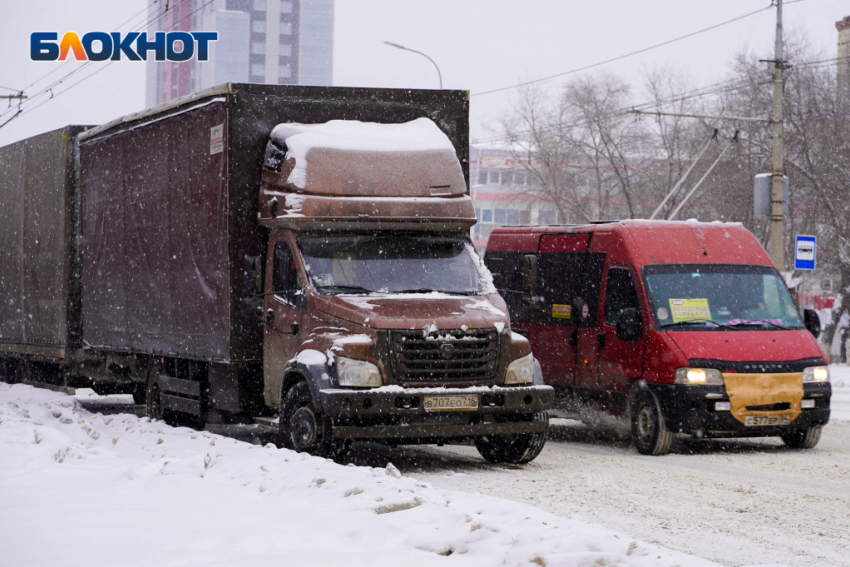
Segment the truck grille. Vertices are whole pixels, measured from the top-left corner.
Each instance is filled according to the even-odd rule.
[[[396,331],[391,333],[390,353],[394,375],[399,382],[459,382],[480,381],[492,379],[497,369],[499,354],[499,333],[495,330],[475,329],[466,331],[460,330],[441,330],[425,335],[422,330]]]

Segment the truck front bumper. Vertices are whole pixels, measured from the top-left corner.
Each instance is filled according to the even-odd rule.
[[[827,383],[803,383],[804,391],[803,400],[814,400],[814,408],[803,409],[798,417],[785,426],[746,426],[735,418],[730,411],[714,409],[716,402],[729,402],[724,385],[702,386],[659,384],[647,383],[658,399],[668,427],[676,432],[692,433],[698,431],[707,436],[723,437],[727,436],[756,437],[780,435],[792,429],[803,429],[817,425],[825,425],[829,420],[830,412],[831,384]]]
[[[485,435],[547,432],[548,422],[533,419],[534,414],[551,408],[554,397],[554,390],[548,386],[529,386],[524,387],[479,387],[451,389],[439,388],[379,388],[372,390],[323,389],[319,391],[321,407],[332,421],[334,437],[345,439],[392,439],[404,442],[425,442],[469,438]],[[471,410],[441,411],[426,411],[425,397],[477,396],[478,408]]]

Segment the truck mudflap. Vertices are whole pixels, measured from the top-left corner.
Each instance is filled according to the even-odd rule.
[[[651,389],[658,399],[668,427],[674,431],[686,433],[701,432],[706,436],[729,437],[739,436],[744,437],[778,436],[792,429],[802,429],[817,425],[828,424],[830,412],[831,384],[827,383],[803,383],[804,394],[802,400],[807,407],[802,407],[797,417],[786,424],[778,424],[770,419],[759,420],[758,424],[746,425],[734,417],[731,411],[721,408],[728,407],[730,401],[724,385],[710,385],[702,386],[646,383],[647,387]],[[767,416],[779,416],[790,413],[778,403],[776,408],[750,412],[752,415]]]
[[[321,389],[318,393],[327,416],[332,419],[334,436],[338,438],[365,439],[434,439],[469,438],[484,435],[539,433],[548,431],[548,421],[534,420],[534,415],[551,408],[555,392],[550,386],[529,386],[525,387],[479,387],[451,389],[386,387],[367,390]]]

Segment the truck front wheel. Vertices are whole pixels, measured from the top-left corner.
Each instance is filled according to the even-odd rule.
[[[673,432],[667,428],[658,400],[650,390],[641,390],[636,395],[631,407],[632,439],[639,453],[646,455],[663,455],[669,452],[673,438]]]
[[[535,459],[541,452],[545,443],[547,435],[546,433],[527,433],[523,434],[493,435],[482,436],[475,439],[475,446],[482,457],[488,462],[495,463],[525,464]],[[546,412],[535,412],[532,417],[532,422],[548,422],[548,416]]]
[[[337,460],[343,457],[347,451],[349,444],[344,440],[334,440],[330,419],[318,412],[313,401],[308,384],[301,380],[291,388],[281,398],[279,426],[279,444],[286,448],[313,455]]]
[[[787,447],[795,449],[810,449],[815,447],[820,440],[822,431],[822,425],[817,425],[799,429],[795,428],[786,433],[782,434],[781,438]]]

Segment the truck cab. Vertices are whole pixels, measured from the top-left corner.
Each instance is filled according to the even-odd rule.
[[[338,120],[322,124],[282,124],[275,128],[267,144],[259,198],[259,224],[269,231],[266,258],[246,258],[246,277],[257,286],[257,308],[263,312],[264,402],[270,410],[279,410],[280,442],[288,448],[329,457],[339,457],[355,439],[379,440],[391,443],[448,443],[472,440],[484,458],[494,462],[526,463],[537,456],[545,443],[553,388],[534,383],[534,361],[527,338],[512,332],[507,308],[467,236],[476,217],[453,145],[433,122],[425,118],[393,125]]]
[[[619,221],[580,226],[499,228],[492,233],[484,259],[508,305],[515,330],[528,336],[546,382],[556,388],[556,406],[591,420],[593,415],[613,415],[627,420],[637,451],[646,454],[666,454],[676,432],[702,437],[749,436],[780,436],[789,447],[811,448],[818,442],[822,428],[828,422],[831,391],[825,357],[816,340],[820,325],[814,312],[800,313],[771,260],[754,236],[737,223]]]

